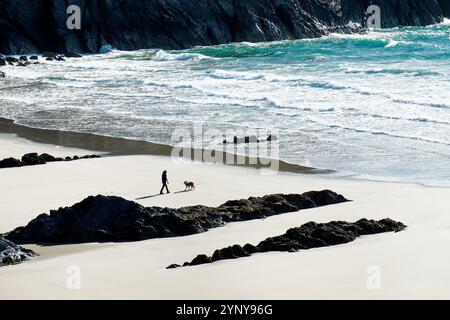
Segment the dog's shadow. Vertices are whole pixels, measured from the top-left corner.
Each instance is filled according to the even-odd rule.
[[[185,190],[181,190],[174,193],[177,194],[190,192],[195,190],[191,190],[183,189]]]

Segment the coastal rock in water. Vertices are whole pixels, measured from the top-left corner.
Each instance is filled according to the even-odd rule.
[[[0,78],[5,78],[6,76],[6,74],[5,73],[0,71]]]
[[[3,266],[19,263],[29,258],[36,256],[36,254],[32,250],[26,249],[16,245],[12,242],[0,236],[0,267]]]
[[[280,251],[293,252],[301,250],[329,246],[348,243],[353,241],[358,237],[364,235],[376,234],[386,232],[398,232],[403,230],[407,227],[403,223],[388,219],[384,219],[379,221],[373,220],[362,219],[354,223],[339,221],[318,224],[314,222],[309,222],[299,227],[290,229],[283,235],[269,238],[259,243],[256,247],[248,243],[243,247],[236,245],[215,251],[211,258],[203,254],[199,255],[190,262],[183,263],[183,266],[204,264],[227,259],[233,259],[250,256],[252,254],[258,252]],[[180,265],[172,264],[169,268],[175,268]]]
[[[220,227],[229,222],[264,218],[269,216],[346,201],[344,197],[328,190],[300,194],[280,194],[261,197],[254,197],[244,200],[230,201],[216,208],[203,206],[194,206],[175,209],[155,207],[144,207],[134,202],[118,197],[104,196],[100,195],[89,197],[71,207],[62,208],[52,211],[48,214],[42,214],[23,227],[19,227],[4,236],[17,244],[32,243],[57,244],[114,241],[134,241],[157,238],[189,235],[204,232],[212,228]]]
[[[436,0],[335,0],[331,1],[317,0],[201,0],[166,0],[78,1],[83,17],[81,30],[67,30],[67,2],[58,0],[39,0],[29,1],[26,6],[19,5],[17,0],[2,0],[2,6],[9,9],[0,11],[0,52],[7,54],[19,54],[44,50],[60,53],[67,52],[98,53],[102,47],[109,45],[120,50],[134,50],[146,48],[183,49],[201,45],[214,45],[233,42],[257,42],[318,37],[334,32],[360,32],[365,19],[365,12],[370,4],[377,4],[383,9],[382,27],[388,27],[437,24],[443,20],[441,7]],[[445,0],[438,0],[444,5]]]
[[[11,64],[12,63],[17,63],[19,60],[17,58],[13,57],[6,57],[5,59],[7,62]]]

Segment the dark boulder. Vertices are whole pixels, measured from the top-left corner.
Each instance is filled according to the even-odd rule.
[[[241,144],[246,143],[244,144],[254,143],[258,143],[261,141],[255,136],[246,136],[242,137],[234,136],[233,139],[233,143],[236,144]]]
[[[37,154],[38,153],[31,153],[27,154],[26,153],[23,157],[22,155],[22,162],[23,166],[37,165],[44,164],[46,163],[45,159]]]
[[[38,56],[34,55],[32,56],[30,56],[29,59],[32,60],[38,60],[39,59]]]
[[[4,66],[7,65],[7,61],[3,58],[0,58],[0,66]]]
[[[20,56],[19,59],[19,61],[28,61],[28,57],[26,56]]]
[[[18,62],[17,65],[17,66],[24,67],[25,67],[31,64],[29,61],[22,61],[22,60]]]
[[[13,57],[6,57],[5,60],[10,63],[17,63],[19,60],[17,58]]]
[[[5,158],[7,159],[0,160],[0,168],[7,168],[20,167],[22,166],[22,162],[20,160],[13,158]]]
[[[40,155],[40,158],[44,160],[46,162],[55,162],[56,160],[57,159],[53,156],[46,153],[44,153]]]
[[[5,78],[6,76],[6,74],[5,73],[0,71],[0,78]]]
[[[210,263],[212,262],[212,258],[207,256],[203,254],[200,254],[190,262],[190,265],[198,265],[203,264]]]
[[[29,258],[36,256],[36,254],[31,250],[18,246],[12,242],[0,236],[0,267],[13,264],[17,264]]]
[[[348,243],[354,241],[358,236],[388,232],[398,232],[403,230],[407,227],[403,223],[388,219],[384,219],[379,221],[373,220],[362,219],[354,223],[339,221],[335,221],[320,224],[313,222],[309,222],[297,228],[290,229],[283,235],[268,238],[259,243],[256,247],[248,244],[243,247],[236,245],[215,251],[212,257],[205,255],[200,255],[189,263],[185,263],[183,266],[204,264],[222,260],[246,257],[257,252],[268,252],[275,251],[294,252],[300,250],[330,246]]]
[[[275,196],[253,197],[246,200],[240,200],[230,201],[216,208],[203,206],[194,206],[175,209],[155,207],[144,207],[134,202],[117,197],[97,196],[87,198],[71,207],[50,211],[50,214],[41,214],[26,226],[17,228],[4,236],[17,244],[32,243],[56,244],[113,241],[135,241],[156,238],[191,235],[207,231],[212,228],[220,227],[229,222],[242,221],[262,218],[283,213],[301,210],[305,206],[296,206],[296,204],[308,203],[308,207],[321,206],[313,202],[303,195],[280,195]],[[221,256],[243,254],[240,248],[236,247],[217,253]],[[251,253],[255,250],[250,246],[244,247],[244,252]],[[271,201],[282,202],[283,206],[274,206]],[[327,194],[334,197],[337,195],[329,191],[319,191]]]
[[[22,161],[18,159],[12,158],[7,158],[0,161],[0,168],[7,168],[18,167],[43,164],[51,162],[66,161],[78,160],[83,159],[89,159],[100,158],[100,156],[96,155],[75,156],[74,156],[73,160],[71,157],[66,157],[66,160],[59,157],[55,157],[46,153],[39,155],[36,153],[30,153],[22,156]]]
[[[211,259],[213,261],[223,260],[230,259],[234,259],[248,256],[252,253],[246,251],[244,248],[239,245],[234,245],[229,247],[215,251]]]

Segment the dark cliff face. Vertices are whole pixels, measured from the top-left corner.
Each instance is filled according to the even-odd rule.
[[[370,4],[378,4],[382,10],[382,27],[392,27],[400,25],[427,25],[442,21],[442,12],[437,0],[34,0],[26,1],[26,6],[22,0],[0,0],[0,52],[7,54],[14,54],[44,51],[67,52],[98,52],[102,45],[109,44],[118,49],[131,50],[146,48],[181,49],[199,45],[209,45],[245,41],[255,42],[288,39],[295,39],[320,36],[332,31],[352,31],[347,25],[351,22],[363,24],[365,11]],[[70,30],[66,27],[67,7],[74,4],[81,8],[82,24],[81,30]]]
[[[450,18],[450,0],[438,0],[439,3],[444,14],[444,16]]]

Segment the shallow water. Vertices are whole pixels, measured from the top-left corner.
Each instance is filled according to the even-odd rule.
[[[9,76],[0,83],[0,116],[15,119],[20,123],[30,126],[87,132],[173,144],[172,134],[176,128],[192,128],[194,124],[228,133],[249,129],[277,130],[280,141],[280,158],[295,163],[321,168],[338,170],[340,175],[366,179],[415,182],[429,185],[450,186],[450,26],[448,22],[437,26],[372,31],[366,35],[333,35],[318,39],[251,44],[245,43],[196,48],[182,51],[142,50],[134,52],[113,51],[107,54],[87,56],[62,63],[45,61],[27,68],[7,67],[3,69]],[[222,137],[216,137],[209,147],[221,147]]]

